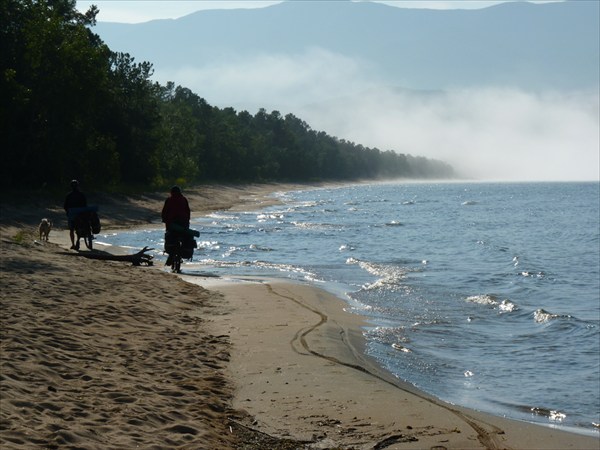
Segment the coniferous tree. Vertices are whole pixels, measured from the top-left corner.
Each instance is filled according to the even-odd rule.
[[[439,161],[368,148],[315,130],[294,115],[260,109],[255,115],[230,108],[213,107],[197,94],[173,83],[162,86],[151,80],[153,69],[150,62],[138,62],[129,54],[112,52],[92,30],[98,10],[92,6],[85,14],[75,10],[75,0],[0,0],[0,137],[1,141],[0,182],[7,187],[17,182],[32,185],[65,185],[73,176],[85,180],[87,186],[109,187],[118,183],[135,184],[143,188],[157,187],[176,181],[192,183],[209,181],[226,182],[343,180],[384,177],[452,177],[452,167]]]

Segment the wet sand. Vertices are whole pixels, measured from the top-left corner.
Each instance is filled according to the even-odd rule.
[[[345,312],[343,301],[310,286],[273,280],[219,279],[168,274],[160,267],[133,266],[129,263],[82,258],[70,251],[61,199],[38,195],[16,204],[3,199],[0,221],[2,261],[2,306],[0,328],[0,448],[184,448],[195,449],[388,448],[416,449],[429,448],[599,449],[600,439],[505,419],[445,404],[389,377],[362,354],[361,317]],[[256,185],[248,186],[209,186],[185,191],[195,215],[231,208],[244,209],[269,204],[269,192],[299,188],[295,185]],[[157,225],[164,194],[141,196],[87,196],[99,206],[104,229]],[[55,226],[48,243],[38,241],[37,225],[42,217],[51,217]],[[123,250],[99,247],[97,251],[117,253]]]

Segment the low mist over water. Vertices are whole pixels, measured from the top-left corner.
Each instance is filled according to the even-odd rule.
[[[449,162],[463,177],[486,180],[528,180],[581,181],[599,179],[600,120],[598,91],[590,90],[572,92],[548,91],[528,91],[517,88],[488,87],[448,90],[422,91],[376,86],[369,72],[354,60],[325,52],[313,51],[296,58],[271,56],[238,62],[234,65],[185,70],[161,76],[184,80],[187,85],[196,85],[210,93],[208,100],[222,106],[232,105],[255,112],[260,104],[284,113],[291,112],[305,121],[313,128],[365,146],[439,159]]]

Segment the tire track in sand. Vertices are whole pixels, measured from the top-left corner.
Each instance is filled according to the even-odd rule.
[[[361,372],[392,386],[397,389],[418,397],[424,401],[431,403],[438,407],[443,408],[454,414],[474,430],[480,443],[486,448],[490,450],[510,450],[510,448],[503,444],[500,436],[505,434],[504,430],[492,424],[474,418],[458,410],[453,408],[449,405],[412,391],[408,391],[389,380],[369,370],[365,367],[359,364],[348,363],[316,351],[312,349],[306,339],[308,335],[329,322],[328,316],[322,312],[306,304],[295,298],[288,296],[276,291],[271,284],[265,283],[264,285],[270,293],[284,299],[288,300],[313,313],[319,317],[319,321],[312,326],[298,330],[289,344],[296,353],[303,354],[299,347],[309,354],[336,364],[344,366]],[[351,346],[346,338],[346,333],[344,329],[340,327],[340,333],[342,340],[353,354],[359,361],[355,349]]]

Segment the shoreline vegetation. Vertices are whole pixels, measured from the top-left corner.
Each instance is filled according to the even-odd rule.
[[[313,129],[303,120],[290,112],[268,111],[262,108],[254,114],[229,107],[221,108],[211,105],[198,94],[171,81],[164,85],[152,80],[154,72],[151,62],[135,62],[135,55],[112,51],[94,31],[98,9],[92,5],[84,14],[75,10],[75,1],[29,2],[11,0],[5,3],[1,69],[5,93],[2,118],[3,151],[0,167],[0,186],[9,187],[16,185],[64,187],[74,177],[84,185],[98,189],[121,185],[134,185],[163,187],[173,184],[252,182],[350,181],[359,179],[384,177],[431,178],[452,178],[456,176],[452,167],[445,162],[386,149],[371,148]]]
[[[444,449],[598,449],[598,437],[497,417],[442,402],[390,377],[362,353],[361,317],[345,312],[343,301],[321,290],[306,285],[270,279],[238,280],[169,274],[160,267],[136,267],[119,262],[71,258],[61,198],[23,194],[18,198],[2,198],[0,221],[2,261],[2,295],[0,371],[0,446],[7,449],[32,448],[144,448],[295,449],[307,448]],[[196,217],[218,210],[260,208],[275,202],[270,193],[315,187],[319,185],[279,184],[249,185],[206,185],[183,190]],[[91,203],[99,204],[103,230],[158,226],[164,193],[137,195],[96,195],[86,192]],[[55,223],[48,243],[38,241],[37,225],[44,216]],[[97,246],[100,251],[124,251]]]

